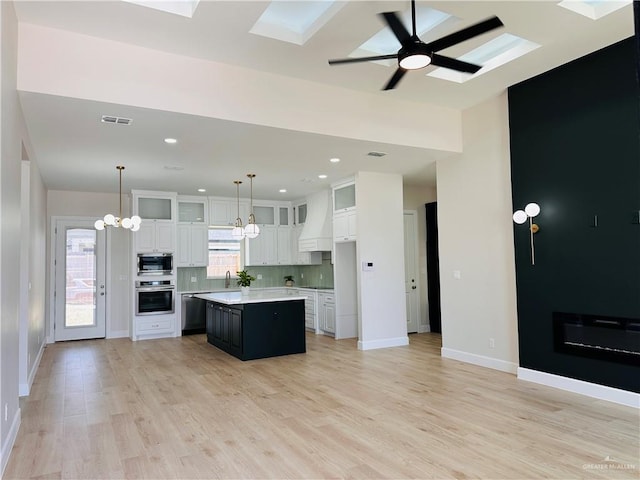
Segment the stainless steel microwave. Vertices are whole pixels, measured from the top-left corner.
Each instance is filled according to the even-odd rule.
[[[169,253],[139,253],[137,256],[137,265],[138,275],[142,276],[147,275],[169,275],[173,274],[173,254]]]

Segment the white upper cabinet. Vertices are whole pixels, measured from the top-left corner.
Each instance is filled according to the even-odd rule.
[[[133,214],[138,215],[142,218],[140,229],[134,237],[135,253],[146,253],[153,252],[174,253],[176,245],[176,204],[177,194],[168,192],[157,192],[133,190]]]
[[[139,191],[133,190],[134,207],[134,213],[141,217],[142,220],[150,220],[170,222],[175,222],[176,202],[176,193],[162,192]]]
[[[333,188],[333,209],[334,213],[339,213],[355,209],[356,205],[355,192],[355,183],[350,183],[338,186]]]
[[[307,206],[306,202],[304,203],[296,204],[293,208],[294,216],[293,214],[294,219],[293,224],[296,225],[302,225],[306,222],[307,210]]]
[[[333,236],[334,242],[355,241],[356,239],[356,211],[353,210],[334,215],[333,220]]]
[[[277,229],[275,226],[261,225],[259,235],[255,238],[249,239],[245,239],[246,244],[245,257],[245,265],[249,266],[266,265],[277,265]]]
[[[265,225],[276,226],[276,206],[270,205],[253,205],[253,212],[255,219],[256,224],[261,225]]]
[[[209,197],[209,224],[219,226],[234,226],[237,218],[238,218],[238,208],[243,225],[247,224],[249,212],[249,201],[244,199],[237,200],[232,198],[222,197]]]
[[[179,224],[177,228],[177,242],[176,267],[206,267],[208,264],[208,226],[199,224]]]
[[[195,224],[208,225],[209,221],[208,217],[209,203],[208,199],[205,197],[189,196],[178,196],[177,201],[178,223],[183,224]]]
[[[279,210],[279,226],[289,226],[293,223],[290,220],[290,207],[280,206],[278,210]]]

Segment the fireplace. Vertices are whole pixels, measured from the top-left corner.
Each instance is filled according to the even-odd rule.
[[[640,365],[640,319],[634,319],[593,315],[553,312],[554,348],[556,352],[582,356],[632,365]]]

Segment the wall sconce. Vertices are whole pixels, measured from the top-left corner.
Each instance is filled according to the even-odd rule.
[[[513,215],[513,221],[518,224],[524,224],[528,218],[529,222],[530,237],[531,257],[531,264],[535,265],[534,235],[539,231],[539,226],[532,221],[533,217],[537,216],[540,212],[540,206],[536,203],[528,203],[524,210],[517,210]]]

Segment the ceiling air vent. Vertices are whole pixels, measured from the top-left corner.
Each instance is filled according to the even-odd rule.
[[[133,120],[128,118],[112,116],[107,115],[103,115],[100,120],[104,123],[116,124],[123,125],[129,125],[131,124]]]
[[[370,151],[372,152],[367,153],[367,156],[378,157],[382,157],[386,155],[386,153],[382,152]]]

